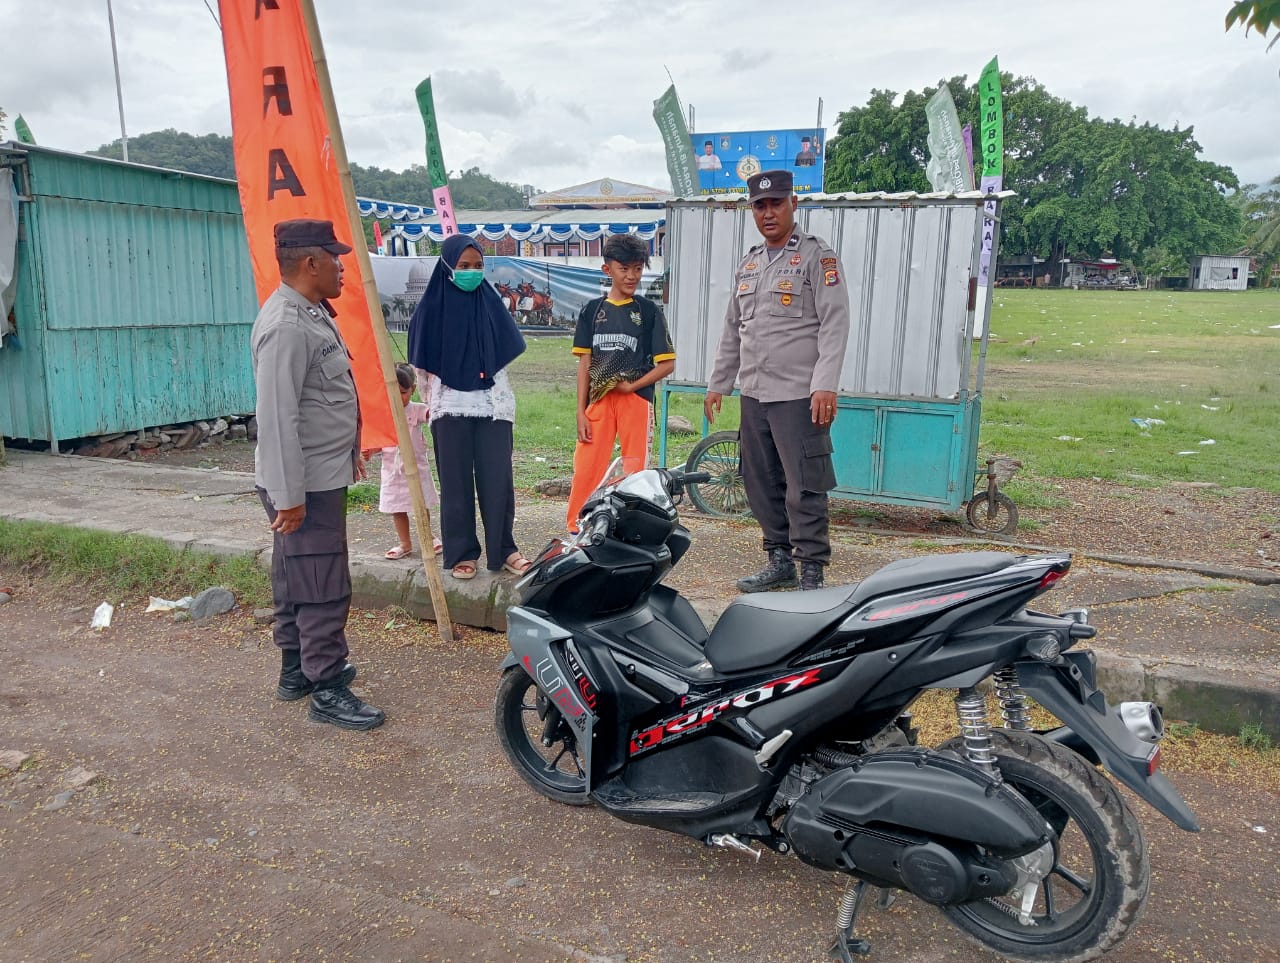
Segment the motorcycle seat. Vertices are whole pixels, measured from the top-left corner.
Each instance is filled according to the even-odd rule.
[[[858,584],[850,600],[859,603],[870,598],[947,582],[989,575],[1012,565],[1018,557],[1007,553],[990,551],[940,555],[898,560],[881,568]]]
[[[857,585],[844,585],[810,591],[785,593],[756,593],[735,598],[726,608],[710,633],[705,649],[707,659],[717,671],[728,674],[772,664],[790,656],[820,632],[847,615],[850,610],[850,598]]]
[[[706,658],[719,673],[730,674],[774,664],[791,657],[816,636],[834,626],[869,598],[982,576],[1002,570],[1017,561],[1017,556],[999,552],[971,552],[900,560],[883,567],[859,583],[803,592],[750,594],[735,599],[725,609],[710,634],[705,647]]]

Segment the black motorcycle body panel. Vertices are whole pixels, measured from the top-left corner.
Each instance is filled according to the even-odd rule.
[[[1071,619],[1029,612],[1026,605],[1070,569],[1069,555],[1016,556],[991,551],[894,562],[855,585],[805,592],[745,596],[732,602],[709,633],[689,602],[659,582],[689,546],[689,534],[675,519],[675,511],[617,497],[611,538],[551,543],[517,585],[522,602],[508,612],[513,656],[573,726],[593,800],[618,818],[704,839],[715,833],[777,839],[769,811],[786,776],[818,747],[870,740],[929,688],[967,688],[1016,663],[1029,692],[1079,734],[1124,782],[1186,829],[1195,819],[1166,781],[1148,774],[1151,745],[1136,739],[1072,678],[1073,653],[1056,654],[1048,664],[1027,659],[1029,643],[1050,635],[1068,649],[1076,637]],[[992,788],[990,775],[966,760],[935,752],[924,757],[874,753],[860,769],[839,768],[795,802],[785,826],[807,841],[804,859],[830,869],[870,861],[880,868],[867,874],[936,902],[968,899],[1008,880],[990,865],[992,854],[1018,855],[1040,844],[1046,829],[1016,791]],[[846,827],[856,827],[855,857]]]

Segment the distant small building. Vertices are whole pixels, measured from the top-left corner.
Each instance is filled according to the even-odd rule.
[[[1059,262],[1060,286],[1071,288],[1137,288],[1137,278],[1123,268],[1115,258],[1101,258],[1096,260],[1084,260],[1064,259]]]
[[[1196,290],[1243,290],[1247,288],[1250,265],[1250,258],[1246,255],[1198,255],[1190,259],[1190,288]]]
[[[1037,257],[1032,254],[1010,255],[1002,255],[998,258],[996,272],[996,287],[1026,287],[1035,286],[1037,279],[1046,276],[1046,269],[1041,266],[1045,264],[1045,259]]]

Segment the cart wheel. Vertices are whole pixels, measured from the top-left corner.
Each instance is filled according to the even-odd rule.
[[[703,513],[718,517],[745,518],[751,514],[740,469],[739,434],[735,431],[721,431],[709,435],[694,448],[686,461],[685,471],[706,471],[712,476],[709,482],[688,484],[687,489],[693,504]]]
[[[970,527],[977,531],[986,533],[1011,535],[1016,532],[1018,521],[1018,510],[1012,499],[1002,493],[996,493],[992,502],[990,493],[982,491],[974,494],[967,507],[966,515]]]

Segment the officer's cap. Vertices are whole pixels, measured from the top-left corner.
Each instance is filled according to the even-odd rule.
[[[319,247],[332,254],[339,255],[350,253],[353,248],[337,240],[332,221],[311,219],[293,219],[279,222],[274,227],[275,245],[276,249]]]
[[[793,193],[793,175],[787,170],[768,170],[756,174],[748,180],[749,200],[752,203],[761,198],[790,198]]]

